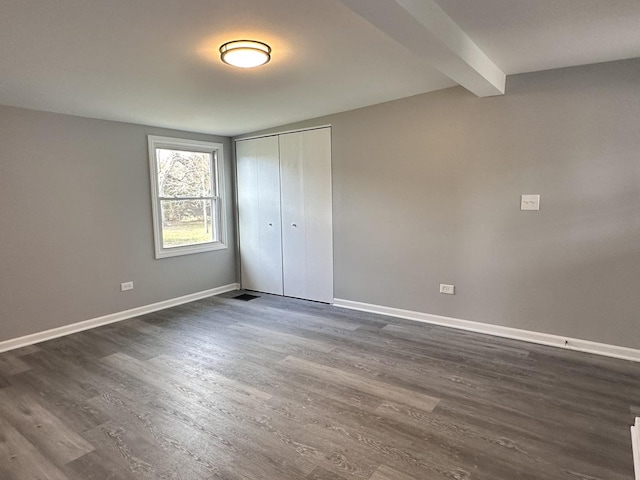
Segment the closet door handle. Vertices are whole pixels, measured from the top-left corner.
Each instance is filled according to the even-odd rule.
[[[292,223],[291,226],[293,227],[297,227],[297,224],[296,223]]]
[[[269,222],[268,225],[270,227],[274,226],[273,225],[273,223]]]

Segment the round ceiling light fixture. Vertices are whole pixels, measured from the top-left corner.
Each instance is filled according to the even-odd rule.
[[[221,60],[225,63],[234,66],[242,68],[253,68],[265,64],[270,61],[270,57],[271,50],[270,46],[261,42],[250,40],[236,40],[225,43],[219,48],[221,56]]]

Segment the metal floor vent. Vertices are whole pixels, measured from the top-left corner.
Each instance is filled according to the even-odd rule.
[[[248,294],[244,293],[246,294],[241,294],[232,298],[244,301],[249,301],[257,298],[261,298],[259,296]]]

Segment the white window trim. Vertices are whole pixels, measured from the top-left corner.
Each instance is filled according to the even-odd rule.
[[[193,140],[149,135],[148,140],[149,159],[151,186],[153,227],[154,231],[155,259],[157,259],[213,251],[227,248],[227,236],[225,204],[226,200],[224,188],[225,183],[224,164],[224,155],[223,144]],[[164,248],[162,241],[162,226],[160,201],[158,187],[156,148],[163,148],[211,153],[214,171],[213,176],[217,190],[219,213],[219,241],[192,245]]]

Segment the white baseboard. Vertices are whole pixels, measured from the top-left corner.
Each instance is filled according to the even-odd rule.
[[[219,287],[171,299],[91,319],[36,333],[0,342],[0,353],[75,333],[124,320],[153,312],[187,303],[212,296],[239,289],[240,285],[237,282]]]
[[[635,421],[635,425],[631,427],[632,445],[634,463],[635,477],[636,480],[640,480],[640,417],[636,417]]]
[[[616,358],[640,362],[640,350],[619,346],[578,339],[502,326],[483,323],[395,308],[340,299],[334,299],[334,305],[338,307],[374,313],[448,327],[540,344]]]

